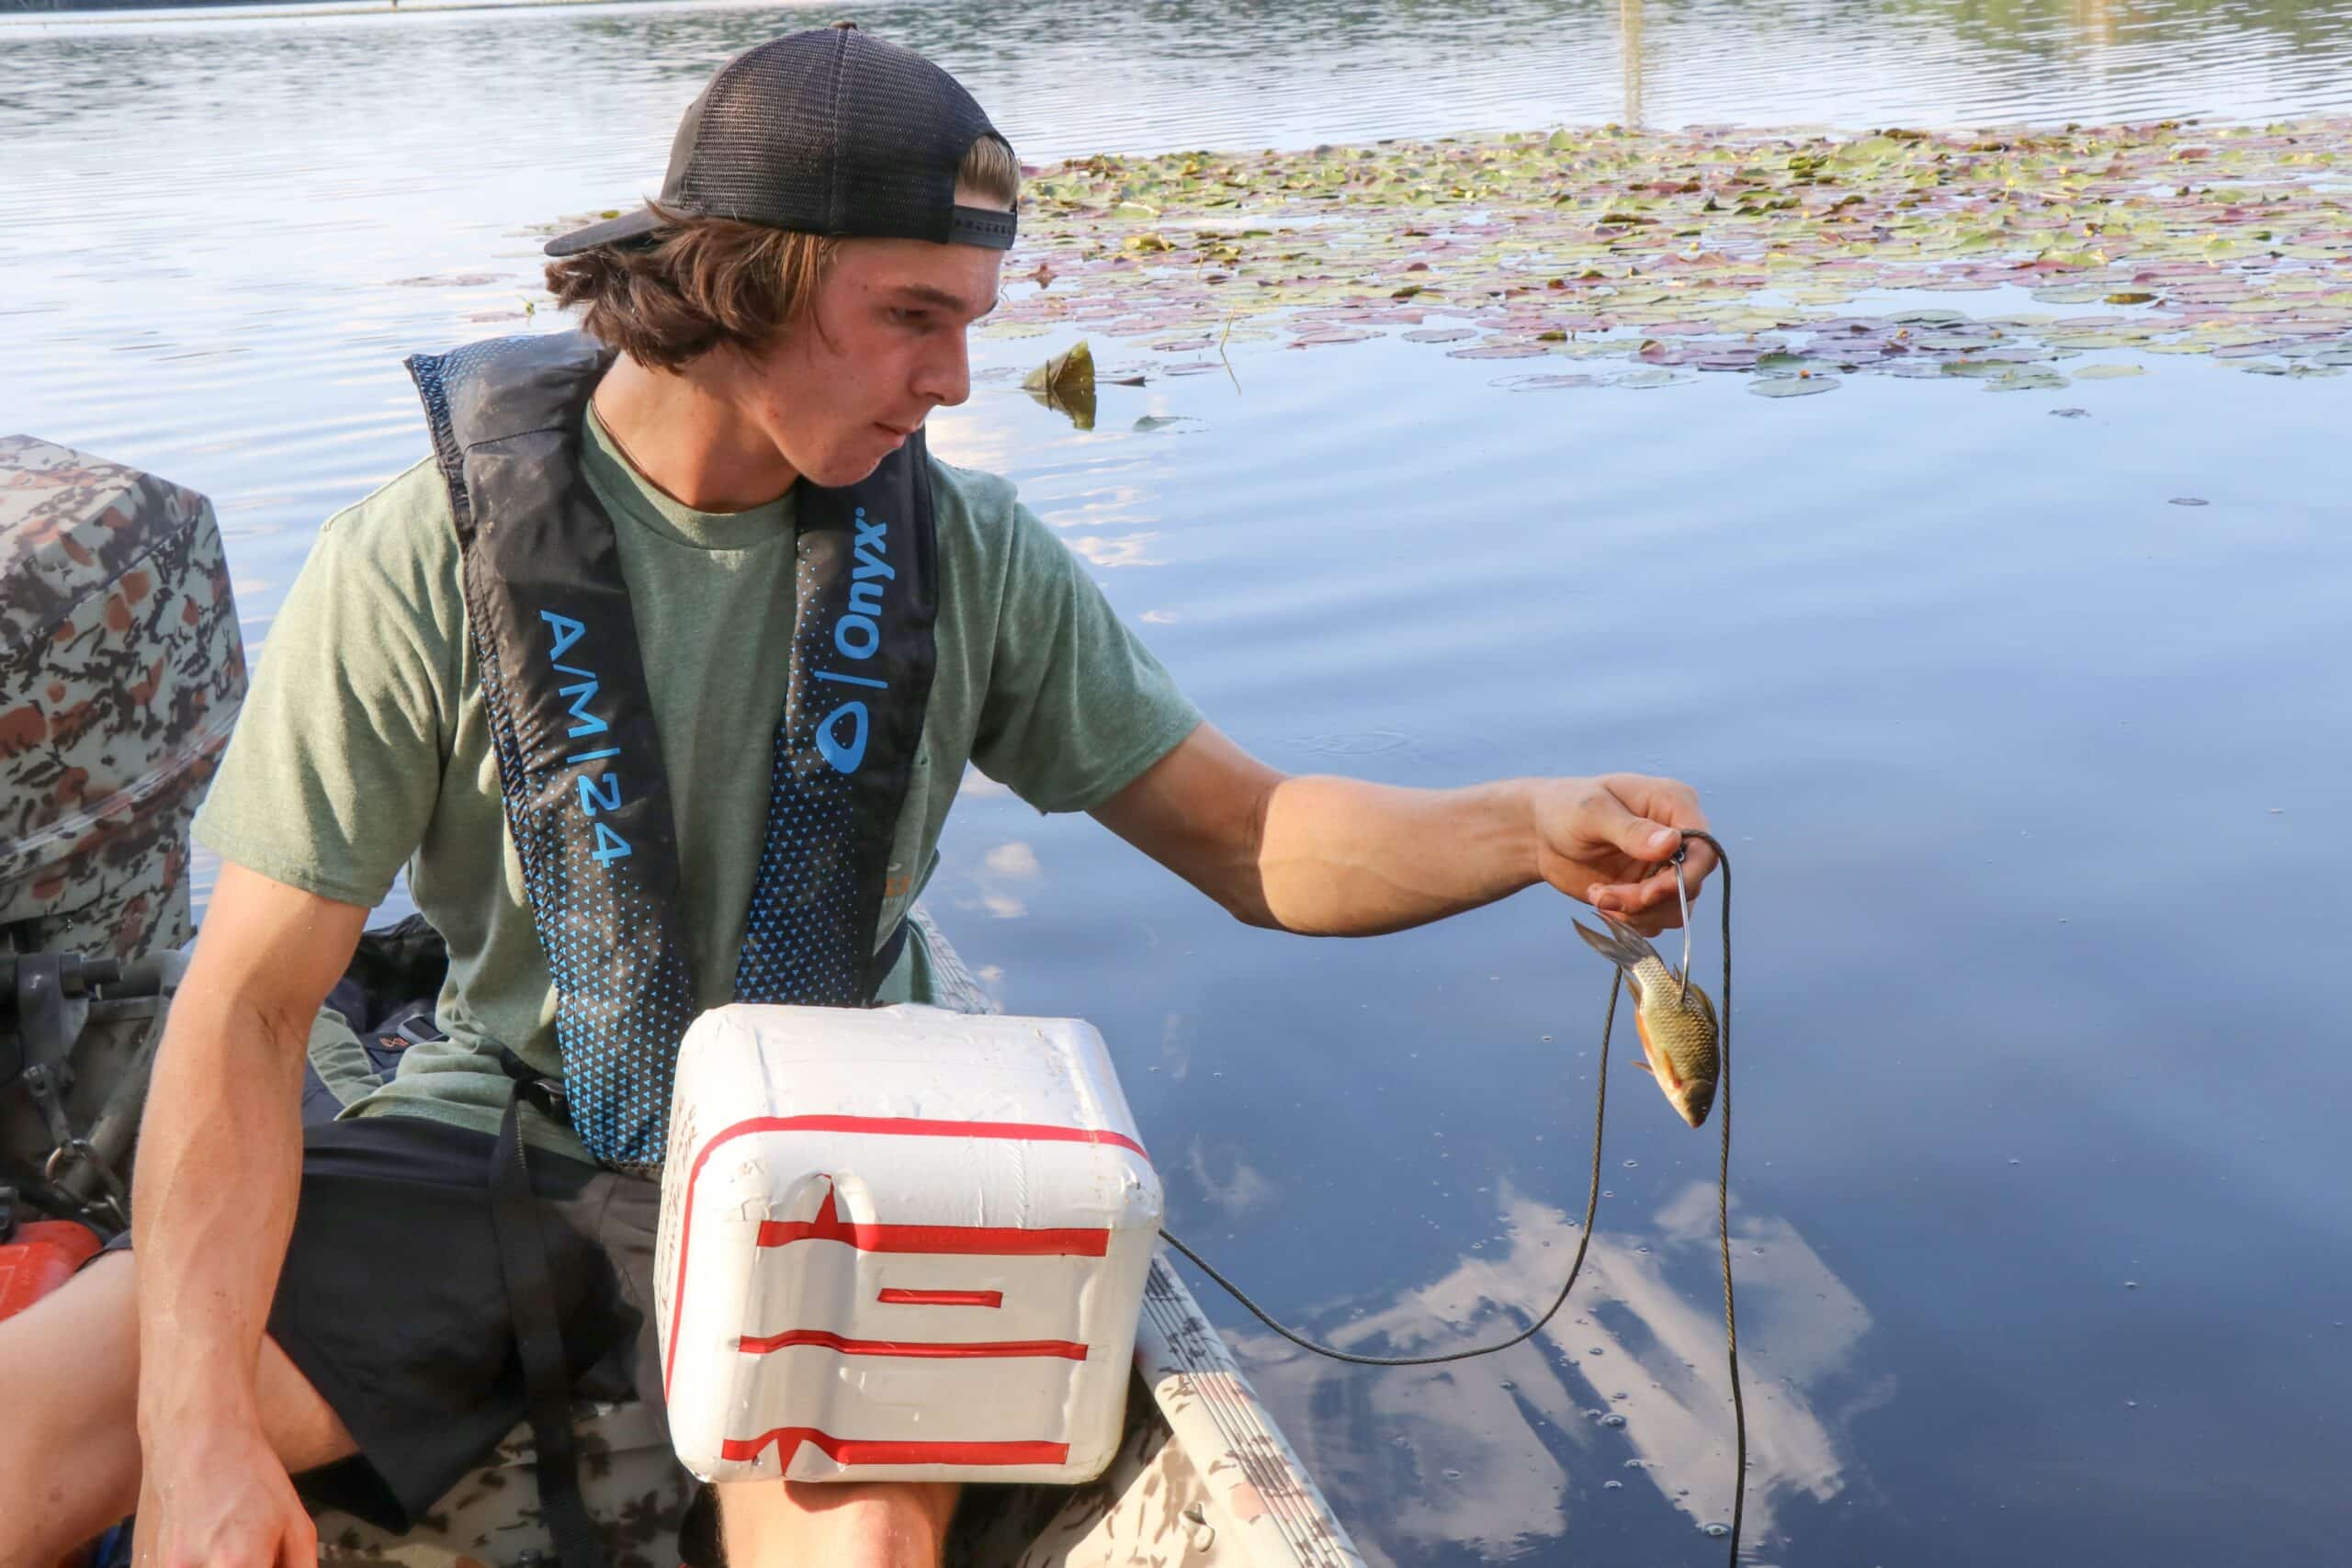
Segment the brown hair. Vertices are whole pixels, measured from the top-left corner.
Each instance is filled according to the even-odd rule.
[[[718,218],[696,217],[648,202],[665,223],[644,242],[602,246],[548,264],[546,283],[560,308],[583,307],[582,327],[590,336],[648,367],[674,371],[719,346],[761,349],[809,316],[819,284],[838,250],[839,239]],[[989,134],[973,143],[958,171],[957,188],[1004,209],[1017,207],[1021,172],[1007,144]]]

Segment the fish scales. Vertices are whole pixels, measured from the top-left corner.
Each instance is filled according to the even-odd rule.
[[[1626,976],[1635,1000],[1635,1021],[1647,1068],[1678,1112],[1693,1128],[1703,1123],[1712,1108],[1720,1077],[1719,1026],[1712,1001],[1698,985],[1685,987],[1682,976],[1666,964],[1646,940],[1627,925],[1603,913],[1610,931],[1606,936],[1577,922],[1577,929],[1587,942],[1617,964]]]

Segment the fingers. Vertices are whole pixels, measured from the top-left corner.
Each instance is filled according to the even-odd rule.
[[[1650,936],[1681,925],[1681,899],[1676,895],[1674,868],[1669,867],[1637,883],[1595,885],[1588,893],[1588,902]],[[1698,894],[1694,886],[1690,896],[1695,904]]]
[[[317,1568],[319,1558],[316,1527],[306,1510],[298,1506],[281,1530],[277,1557],[272,1568]]]

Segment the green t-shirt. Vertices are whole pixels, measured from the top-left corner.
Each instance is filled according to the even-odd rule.
[[[349,1114],[413,1113],[494,1132],[509,1089],[492,1043],[503,1042],[541,1072],[560,1073],[555,993],[507,829],[473,649],[465,629],[458,550],[444,481],[427,459],[328,522],[269,632],[247,702],[194,831],[206,846],[247,869],[332,899],[374,907],[405,863],[416,905],[447,942],[452,964],[435,1015],[449,1040],[409,1048],[395,1080],[352,1107]],[[892,854],[881,928],[886,933],[920,892],[967,761],[1043,812],[1096,807],[1181,742],[1200,716],[1109,604],[1074,556],[1001,479],[931,462],[941,587],[936,673]],[[764,830],[774,737],[787,680],[796,607],[793,499],[731,514],[696,513],[656,490],[619,454],[592,411],[582,450],[588,482],[614,521],[677,823],[682,907],[701,1009],[729,1001]],[[928,999],[929,955],[916,937],[881,987],[881,1000]],[[533,1113],[532,1141],[584,1158],[576,1138]]]

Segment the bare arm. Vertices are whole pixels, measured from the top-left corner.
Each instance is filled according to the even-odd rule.
[[[309,1028],[324,996],[347,966],[368,911],[321,897],[230,864],[223,867],[188,974],[174,1002],[154,1068],[137,1162],[134,1194],[140,1339],[139,1424],[150,1487],[198,1462],[201,1450],[259,1445],[254,1378],[267,1314],[293,1223],[301,1154],[300,1089]],[[167,1485],[161,1499],[169,1513],[175,1500]]]
[[[1415,789],[1323,775],[1288,776],[1257,761],[1205,723],[1168,755],[1093,813],[1100,821],[1188,880],[1247,923],[1306,934],[1369,935],[1406,929],[1484,905],[1542,881],[1653,932],[1679,920],[1671,872],[1659,867],[1679,838],[1669,829],[1706,826],[1693,792],[1672,781],[1631,774],[1501,780],[1451,789]],[[1694,890],[1713,862],[1702,845],[1690,855]]]

